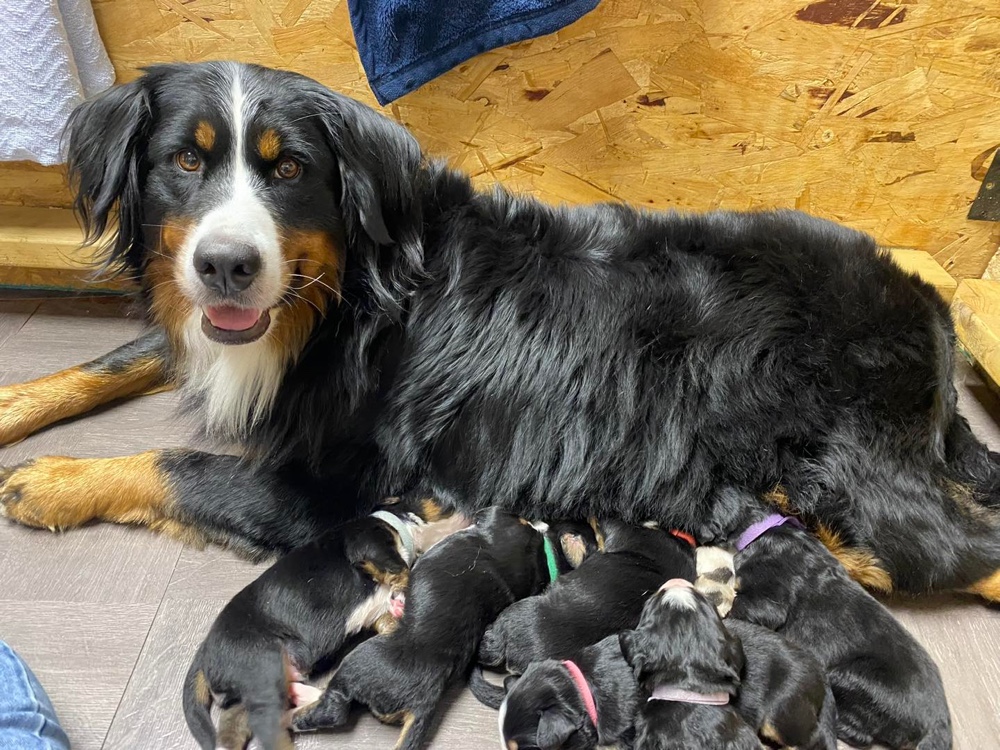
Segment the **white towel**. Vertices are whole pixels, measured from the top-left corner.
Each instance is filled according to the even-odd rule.
[[[0,161],[31,160],[47,165],[62,163],[61,134],[70,114],[84,99],[110,87],[114,81],[114,71],[99,35],[90,0],[1,0],[0,5]]]

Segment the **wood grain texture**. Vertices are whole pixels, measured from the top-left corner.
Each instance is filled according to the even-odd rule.
[[[1000,384],[1000,281],[968,279],[963,280],[956,291],[951,307],[952,316],[960,343],[993,384]]]
[[[479,56],[385,109],[386,114],[409,126],[429,151],[474,174],[481,185],[497,183],[553,201],[625,200],[647,207],[685,209],[795,207],[871,232],[881,244],[927,250],[956,278],[980,276],[1000,242],[1000,226],[964,218],[1000,140],[995,124],[1000,88],[1000,6],[987,0],[860,3],[856,0],[775,0],[765,3],[722,3],[711,0],[604,0],[595,11],[560,32]],[[297,70],[368,103],[373,103],[355,48],[345,0],[96,0],[94,8],[102,36],[121,81],[130,80],[149,63],[231,58]],[[59,170],[16,164],[0,167],[0,203],[66,207],[70,203]]]
[[[49,695],[59,718],[75,750],[99,750],[107,746],[104,741],[156,612],[157,604],[125,604],[62,602],[29,602],[9,600],[0,592],[0,635],[25,659]],[[168,750],[167,746],[159,745],[160,750]]]

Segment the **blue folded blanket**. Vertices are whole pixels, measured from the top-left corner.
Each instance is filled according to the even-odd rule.
[[[350,15],[359,53],[372,89],[381,105],[393,101],[477,54],[526,39],[551,33],[576,20],[597,6],[599,0],[349,0]]]

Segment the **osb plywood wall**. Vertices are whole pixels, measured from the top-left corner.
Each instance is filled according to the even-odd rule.
[[[627,200],[650,207],[683,209],[795,207],[870,231],[882,244],[927,249],[953,276],[980,276],[997,247],[1000,233],[993,225],[964,218],[993,152],[1000,143],[1000,4],[993,0],[916,0],[899,4],[867,0],[604,0],[596,11],[560,33],[481,56],[386,109],[388,114],[411,128],[426,148],[474,174],[483,185],[496,181],[553,201]],[[345,0],[94,0],[99,26],[121,79],[131,79],[141,65],[159,61],[235,58],[299,70],[338,90],[373,103],[354,46]],[[56,172],[21,166],[0,171],[0,201],[62,206],[68,200]]]

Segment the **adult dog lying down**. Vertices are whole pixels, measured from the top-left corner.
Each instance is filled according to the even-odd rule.
[[[94,362],[30,383],[0,389],[0,442],[10,442],[109,400],[177,383],[211,435],[241,444],[253,461],[178,449],[103,460],[43,457],[2,472],[0,507],[15,522],[64,529],[95,519],[146,524],[172,534],[227,543],[253,554],[294,548],[343,518],[369,511],[375,499],[423,481],[444,497],[457,498],[467,512],[495,503],[528,518],[610,516],[690,531],[703,541],[729,534],[747,498],[768,493],[822,532],[857,578],[884,589],[966,589],[1000,601],[1000,470],[996,456],[975,439],[954,405],[952,328],[945,305],[930,287],[900,270],[862,234],[793,212],[683,216],[614,205],[557,208],[498,190],[477,192],[467,177],[425,157],[404,127],[299,75],[230,63],[158,66],[80,107],[69,127],[69,165],[87,235],[96,241],[118,215],[104,254],[109,264],[142,278],[154,326],[147,335]]]

